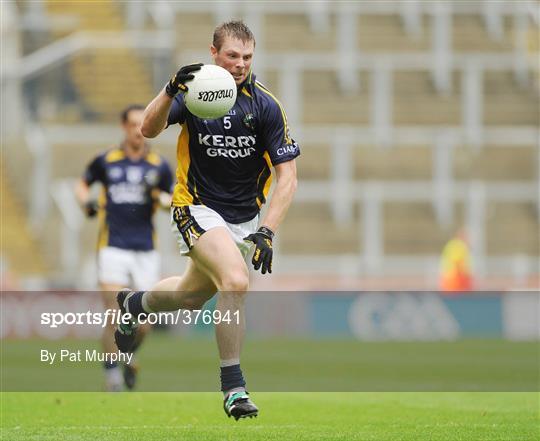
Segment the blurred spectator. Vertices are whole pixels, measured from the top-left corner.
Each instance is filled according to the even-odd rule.
[[[3,291],[17,290],[21,288],[20,287],[18,279],[15,273],[9,268],[9,264],[6,257],[0,254],[0,290]]]
[[[447,242],[442,251],[440,267],[440,290],[450,292],[472,291],[473,285],[471,266],[471,255],[465,232],[462,228],[456,233],[454,237]]]

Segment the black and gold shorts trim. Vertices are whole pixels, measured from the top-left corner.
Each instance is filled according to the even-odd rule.
[[[182,206],[180,207],[173,207],[173,219],[180,234],[187,247],[191,250],[195,242],[205,231],[198,223],[190,211],[189,206]]]

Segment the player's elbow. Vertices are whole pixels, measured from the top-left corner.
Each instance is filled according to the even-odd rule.
[[[280,189],[283,194],[288,194],[293,195],[296,191],[298,183],[297,178],[297,174],[296,165],[294,161],[290,161],[282,164],[278,164],[275,168],[277,179],[277,185]]]
[[[151,127],[146,121],[143,121],[143,122],[141,126],[141,131],[142,135],[146,138],[155,138],[160,132]]]
[[[142,121],[140,129],[143,136],[147,138],[154,138],[158,136],[165,127],[165,123],[161,128],[160,124],[152,114],[152,113],[145,110]]]
[[[75,184],[74,186],[74,190],[75,196],[78,202],[82,205],[86,200],[88,196],[89,188],[85,181],[83,179],[79,179]]]

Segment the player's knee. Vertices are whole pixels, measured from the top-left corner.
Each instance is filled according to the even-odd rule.
[[[242,294],[246,293],[249,287],[249,278],[248,274],[244,272],[239,271],[237,272],[231,272],[224,277],[221,282],[220,291],[225,292],[230,292],[235,293]]]

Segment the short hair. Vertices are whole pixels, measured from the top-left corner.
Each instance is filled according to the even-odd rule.
[[[121,116],[121,120],[122,124],[127,122],[129,117],[129,113],[132,111],[139,110],[145,110],[145,106],[144,106],[140,104],[130,104],[123,110],[122,111],[120,115]]]
[[[255,38],[252,32],[246,24],[241,20],[232,20],[221,24],[215,28],[213,36],[213,45],[218,51],[220,50],[224,40],[227,36],[235,38],[240,40],[245,43],[252,40],[255,46]]]

